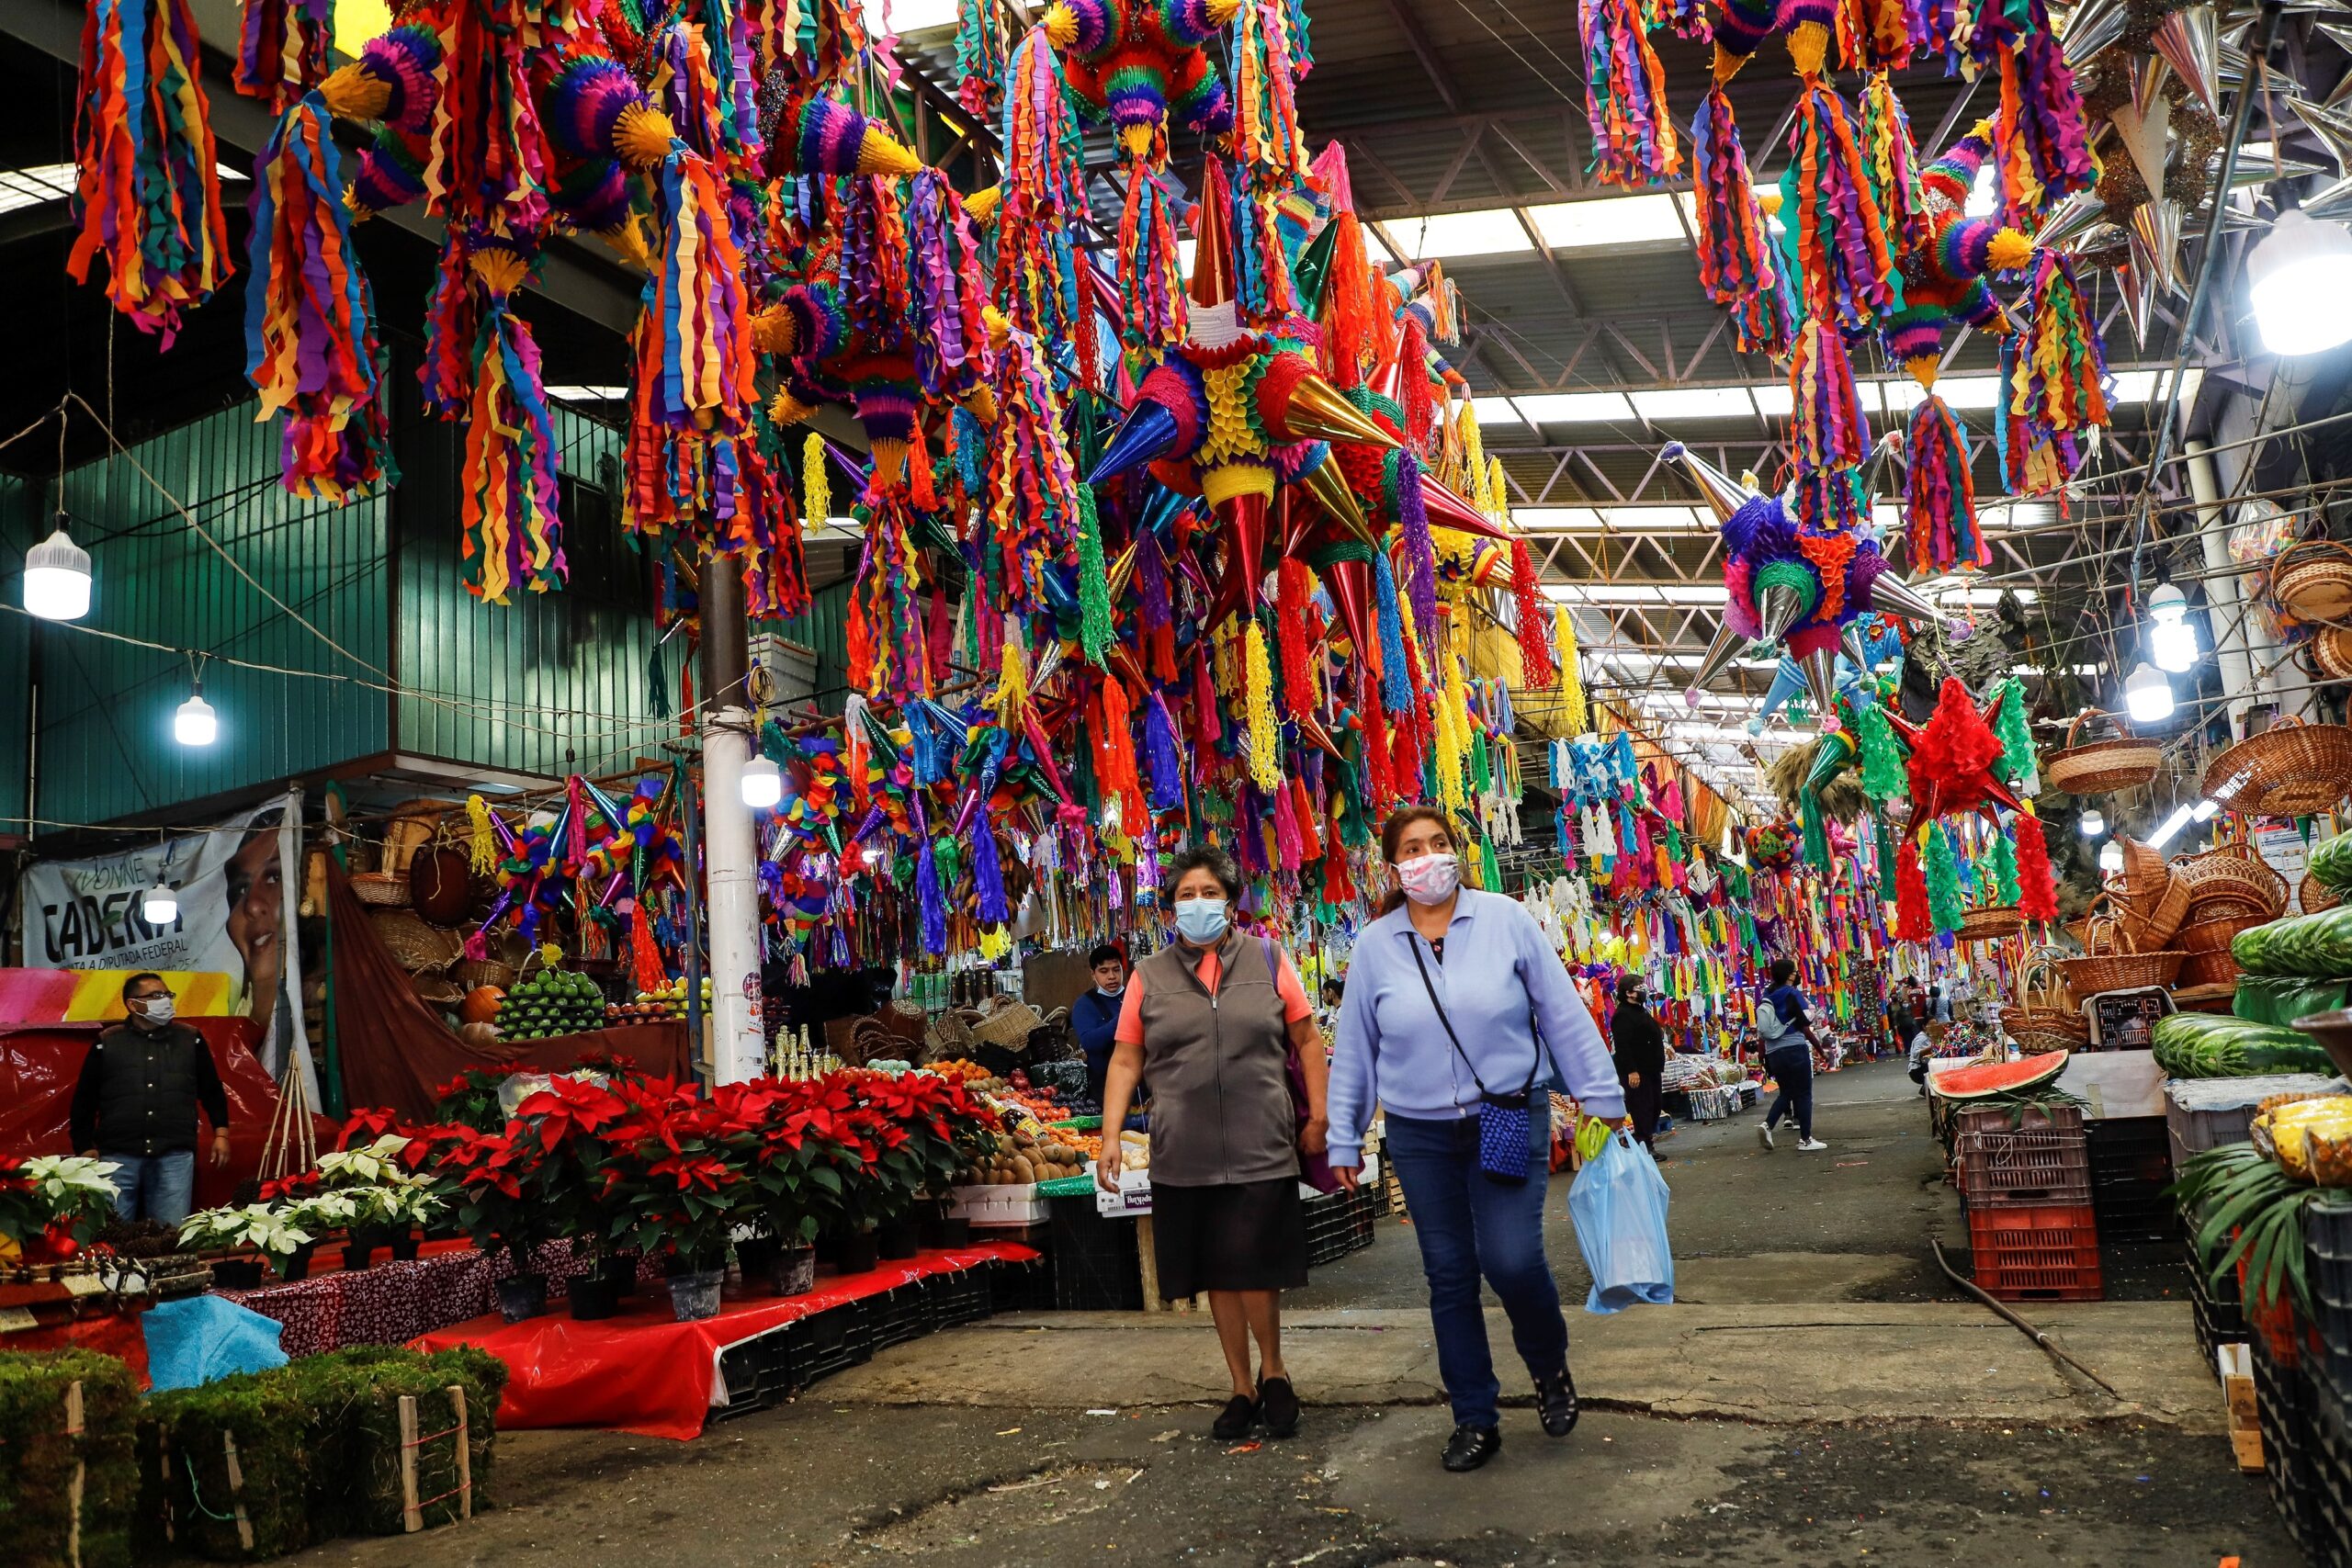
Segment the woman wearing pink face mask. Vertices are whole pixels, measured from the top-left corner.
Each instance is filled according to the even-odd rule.
[[[1510,1321],[1514,1344],[1533,1383],[1544,1430],[1565,1438],[1577,1419],[1566,1328],[1541,1230],[1548,1168],[1550,1082],[1559,1082],[1589,1114],[1616,1122],[1624,1116],[1624,1097],[1602,1038],[1538,923],[1515,899],[1461,886],[1455,843],[1446,815],[1427,806],[1399,808],[1383,827],[1382,846],[1396,889],[1352,949],[1328,1088],[1329,1166],[1351,1188],[1362,1168],[1362,1139],[1375,1103],[1385,1108],[1385,1148],[1408,1205],[1426,1272],[1440,1365],[1456,1426],[1442,1457],[1447,1471],[1474,1471],[1499,1451],[1498,1390],[1480,1303],[1480,1276],[1492,1285]]]

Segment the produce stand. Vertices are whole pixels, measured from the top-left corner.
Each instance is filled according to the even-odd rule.
[[[674,1322],[668,1301],[654,1293],[615,1318],[588,1322],[551,1314],[509,1324],[489,1315],[423,1334],[411,1343],[424,1351],[471,1345],[498,1358],[511,1372],[498,1416],[502,1428],[591,1427],[684,1440],[698,1435],[714,1411],[729,1411],[747,1393],[773,1404],[798,1385],[743,1371],[732,1391],[721,1362],[732,1352],[821,1315],[831,1319],[826,1336],[841,1353],[861,1360],[860,1347],[869,1348],[866,1303],[901,1288],[941,1277],[975,1276],[997,1264],[1032,1262],[1038,1252],[1017,1243],[988,1243],[968,1247],[926,1251],[910,1261],[884,1263],[856,1275],[822,1275],[815,1291],[796,1297],[728,1297],[717,1317]]]

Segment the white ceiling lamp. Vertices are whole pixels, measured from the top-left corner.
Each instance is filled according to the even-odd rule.
[[[2195,819],[2194,807],[2182,805],[2173,812],[2149,839],[2148,848],[2160,850],[2165,846]]]
[[[77,621],[88,613],[91,592],[91,557],[69,537],[61,513],[58,526],[47,539],[33,547],[26,553],[22,591],[23,608],[33,615],[58,621]]]
[[[2078,818],[2078,831],[2086,839],[2098,838],[2105,833],[2107,825],[2102,813],[2095,807],[2085,810]]]
[[[2326,351],[2352,339],[2352,235],[2335,222],[2314,220],[2298,209],[2283,211],[2247,259],[2248,296],[2265,346],[2276,355],[2300,355]]]
[[[2153,622],[2148,637],[2151,659],[2159,670],[2169,672],[2184,672],[2194,667],[2199,653],[2195,629],[2187,624],[2188,598],[2177,587],[2168,582],[2159,586],[2150,597],[2148,604]]]
[[[179,745],[195,748],[209,747],[216,741],[218,735],[217,711],[202,697],[200,666],[193,677],[191,695],[176,707],[174,715],[173,730],[175,739]]]
[[[2165,676],[2145,660],[2136,666],[2125,682],[2124,695],[2127,713],[2133,722],[2145,725],[2158,723],[2170,716],[2175,707],[2174,694]]]
[[[780,803],[783,792],[781,771],[775,761],[763,756],[755,755],[744,763],[740,779],[740,793],[744,806],[756,810],[773,809]]]
[[[2112,874],[2122,872],[2125,863],[2124,852],[2119,841],[2111,840],[2099,851],[2098,866],[2102,873]]]
[[[152,928],[173,925],[178,920],[179,909],[175,890],[159,878],[158,883],[142,893],[141,903],[141,915],[143,921]]]

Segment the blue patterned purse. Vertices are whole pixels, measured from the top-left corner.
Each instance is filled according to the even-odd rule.
[[[1411,948],[1432,1008],[1479,1091],[1479,1169],[1489,1180],[1505,1185],[1521,1185],[1529,1179],[1532,1132],[1530,1110],[1535,1080],[1542,1067],[1543,1052],[1539,1043],[1526,1083],[1517,1094],[1498,1094],[1488,1089],[1460,1042],[1435,991],[1420,951],[1420,939],[1416,936]]]

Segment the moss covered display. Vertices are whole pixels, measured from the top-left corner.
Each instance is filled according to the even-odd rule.
[[[130,1522],[137,1484],[133,1436],[137,1387],[125,1365],[111,1357],[80,1349],[41,1355],[0,1354],[0,1561],[15,1568],[43,1568],[77,1562],[84,1568],[126,1568],[132,1559]],[[79,1383],[79,1432],[69,1432],[72,1389]]]
[[[158,1392],[146,1402],[140,1426],[141,1514],[179,1550],[220,1561],[261,1560],[297,1551],[315,1540],[310,1509],[309,1413],[287,1379],[245,1373],[198,1388]]]

